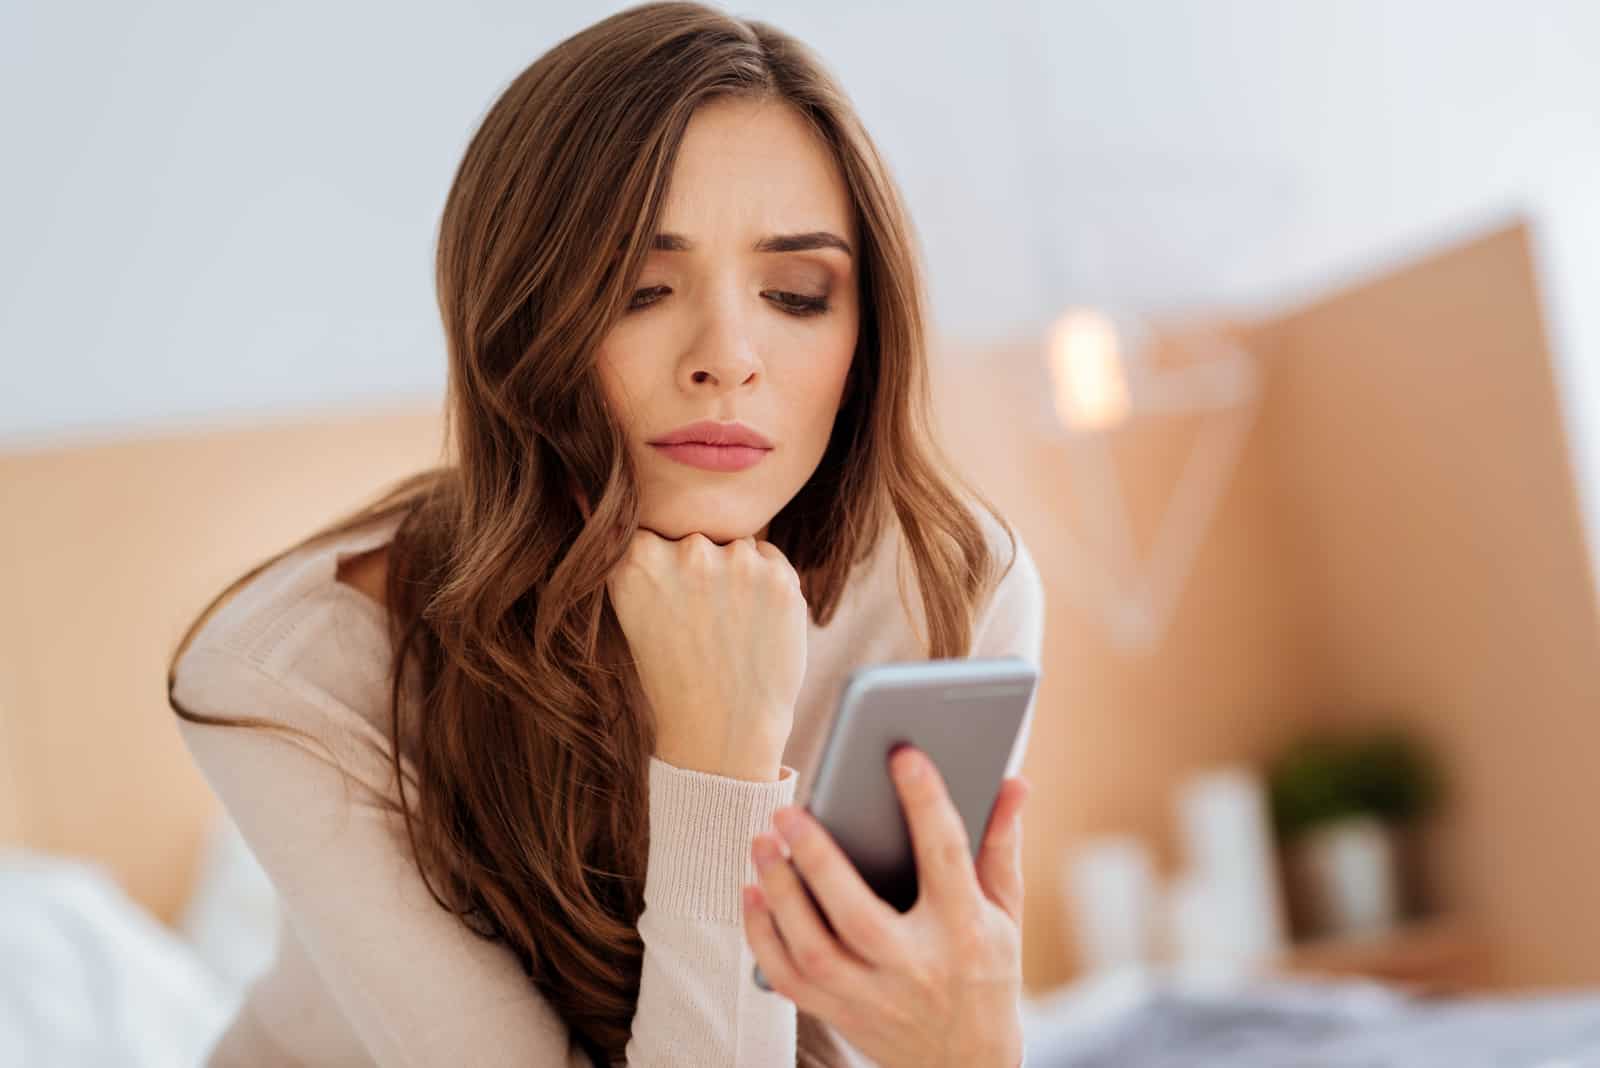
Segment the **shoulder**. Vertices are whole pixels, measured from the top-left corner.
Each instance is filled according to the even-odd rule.
[[[969,501],[968,508],[981,530],[994,562],[995,572],[1001,583],[1010,580],[1012,571],[1031,572],[1037,577],[1031,554],[1020,530],[987,507],[975,501]]]
[[[1045,598],[1041,576],[1021,531],[1007,524],[981,504],[973,503],[971,507],[989,546],[995,576],[979,608],[974,636],[974,648],[996,656],[994,650],[1003,646],[1037,644],[1044,620]],[[1022,653],[1026,649],[1011,649]]]
[[[968,494],[960,498],[980,532],[989,556],[988,574],[972,608],[972,655],[1006,655],[1013,652],[1036,657],[1043,625],[1045,597],[1040,575],[1022,533]],[[918,574],[903,532],[896,523],[886,542],[894,549],[881,548],[865,584],[864,602],[854,609],[873,627],[883,627],[889,619],[902,616],[913,648],[926,649],[926,615],[920,594],[923,577]]]
[[[174,666],[170,698],[182,710],[218,716],[250,716],[278,719],[293,718],[278,714],[290,703],[351,710],[368,722],[381,722],[392,655],[383,605],[367,591],[382,582],[370,562],[393,535],[394,521],[383,521],[294,550],[275,561],[227,595],[195,633]],[[348,560],[354,565],[344,582],[340,581],[341,565]]]

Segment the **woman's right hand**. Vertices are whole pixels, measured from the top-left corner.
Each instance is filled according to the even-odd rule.
[[[640,527],[607,581],[608,593],[635,660],[641,685],[655,717],[657,757],[678,767],[753,781],[777,780],[806,663],[807,608],[797,573],[779,549],[750,535],[720,546],[698,531],[674,541]]]

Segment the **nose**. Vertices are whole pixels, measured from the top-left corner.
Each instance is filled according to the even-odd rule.
[[[707,309],[704,323],[696,342],[683,361],[681,373],[689,390],[725,392],[738,388],[754,379],[759,370],[760,362],[741,309],[737,305],[737,300],[731,296],[717,301]]]

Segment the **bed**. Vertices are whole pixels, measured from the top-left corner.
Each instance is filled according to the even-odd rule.
[[[248,983],[271,961],[278,917],[274,889],[224,815],[213,824],[203,848],[193,895],[181,905],[175,925],[164,922],[125,892],[110,869],[99,862],[17,847],[0,850],[0,1034],[0,1065],[167,1066],[197,1064],[235,1012]]]
[[[1072,985],[1024,1004],[1029,1068],[1400,1068],[1597,1068],[1600,1064],[1600,993],[1420,1000],[1376,983],[1346,980],[1196,985],[1160,975],[1126,975]]]
[[[0,1064],[151,1068],[197,1063],[231,1017],[249,983],[270,961],[278,917],[273,888],[224,814],[208,830],[193,895],[181,905],[175,925],[164,923],[123,891],[109,870],[94,862],[18,848],[0,851]],[[1222,985],[1153,974],[1129,973],[1075,983],[1027,1000],[1023,1008],[1029,1068],[1170,1068],[1217,1065],[1232,1068],[1600,1068],[1600,993],[1421,1001],[1376,984],[1346,981]]]

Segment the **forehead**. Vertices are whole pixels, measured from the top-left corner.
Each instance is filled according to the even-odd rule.
[[[831,151],[800,114],[784,101],[719,98],[700,106],[692,115],[677,154],[664,207],[660,229],[685,234],[697,242],[744,244],[765,234],[826,229],[839,234],[855,245],[850,195]]]

